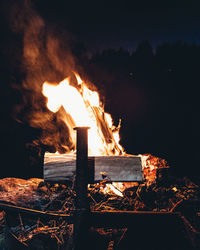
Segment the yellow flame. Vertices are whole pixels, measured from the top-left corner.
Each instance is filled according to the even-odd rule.
[[[57,112],[62,106],[66,111],[66,115],[63,119],[69,128],[73,142],[75,143],[75,131],[73,131],[73,126],[86,126],[90,127],[88,134],[88,147],[90,155],[118,155],[123,154],[123,149],[119,143],[119,127],[116,128],[113,124],[111,115],[104,112],[103,108],[100,104],[100,99],[98,93],[95,91],[91,91],[87,86],[82,80],[79,75],[75,73],[77,79],[78,85],[82,88],[77,88],[70,85],[70,79],[68,78],[65,79],[58,84],[53,84],[46,82],[44,82],[42,91],[43,95],[47,97],[47,108],[53,112]]]
[[[82,80],[79,75],[75,72],[73,72],[77,80],[78,85],[81,85],[83,81]]]

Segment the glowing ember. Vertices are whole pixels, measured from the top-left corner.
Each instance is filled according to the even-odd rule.
[[[82,80],[78,74],[74,73],[76,77],[77,81],[77,87],[70,85],[70,79],[68,78],[65,79],[58,84],[52,84],[44,81],[42,93],[48,98],[47,105],[48,109],[53,112],[57,112],[62,106],[66,112],[63,118],[70,131],[70,135],[75,146],[76,134],[73,128],[77,126],[86,126],[90,127],[88,134],[88,147],[90,155],[120,155],[124,154],[123,149],[119,143],[119,136],[120,122],[117,128],[113,124],[112,118],[110,114],[105,113],[103,107],[100,103],[100,99],[98,93],[89,89],[86,84]]]

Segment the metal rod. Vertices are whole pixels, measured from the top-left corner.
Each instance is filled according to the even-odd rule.
[[[85,249],[87,240],[86,241],[88,229],[89,230],[87,221],[88,221],[89,208],[87,188],[88,182],[88,131],[89,127],[75,127],[77,128],[73,128],[77,131],[77,144],[76,151],[77,149],[76,162],[76,169],[75,190],[76,194],[75,205],[75,211],[74,234],[74,249],[76,250]]]
[[[54,213],[49,212],[45,212],[22,207],[9,204],[5,204],[2,202],[0,202],[0,211],[2,210],[7,211],[29,214],[33,216],[34,215],[38,217],[40,217],[50,219],[57,219],[61,218],[68,221],[70,224],[73,220],[73,217],[69,215],[65,214]]]

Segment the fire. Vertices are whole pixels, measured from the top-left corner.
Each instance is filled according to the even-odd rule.
[[[90,90],[85,83],[76,72],[75,74],[77,81],[76,86],[70,84],[70,78],[67,78],[57,84],[53,84],[48,82],[44,82],[42,91],[43,95],[47,97],[47,106],[49,110],[53,112],[57,112],[62,107],[64,108],[65,112],[63,119],[69,129],[72,140],[75,146],[76,138],[76,134],[73,128],[77,126],[85,126],[90,127],[88,134],[88,147],[89,155],[120,155],[124,154],[123,149],[119,143],[119,135],[120,123],[116,128],[113,124],[111,115],[105,112],[103,106],[100,101],[99,94],[95,91]]]

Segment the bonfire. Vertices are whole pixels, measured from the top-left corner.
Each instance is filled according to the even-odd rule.
[[[2,250],[7,240],[11,237],[10,244],[12,249],[13,244],[33,249],[40,249],[38,245],[48,244],[48,249],[74,249],[74,238],[79,240],[89,249],[125,249],[123,241],[128,234],[129,226],[128,220],[132,221],[133,215],[137,223],[138,218],[142,218],[140,223],[143,223],[147,215],[156,216],[155,223],[160,215],[176,217],[181,220],[190,243],[194,249],[199,247],[198,239],[199,231],[198,219],[200,195],[199,186],[187,178],[179,179],[170,176],[169,167],[166,160],[147,154],[133,155],[127,154],[120,144],[120,131],[121,121],[115,127],[111,115],[104,111],[104,107],[96,90],[90,88],[77,73],[75,73],[76,82],[72,82],[69,77],[58,83],[43,82],[42,92],[46,99],[47,108],[53,113],[60,112],[61,119],[66,124],[69,144],[63,143],[62,148],[55,153],[46,152],[44,162],[44,179],[33,178],[29,180],[25,180],[14,178],[7,178],[0,180],[0,205],[2,209],[1,216],[1,238]],[[83,128],[87,127],[88,133],[88,152],[86,152],[86,168],[93,164],[93,172],[90,179],[84,180],[77,184],[78,172],[77,173],[78,152],[77,135],[74,127]],[[81,193],[86,191],[85,207],[80,205]],[[78,216],[82,216],[82,209],[88,210],[83,215],[82,219],[77,222]],[[83,227],[86,232],[78,229]],[[120,219],[113,222],[113,218]],[[83,233],[86,238],[82,239]],[[87,237],[91,238],[89,243]],[[185,207],[188,212],[185,214]],[[98,242],[99,246],[93,242]],[[101,223],[110,225],[105,226]]]

